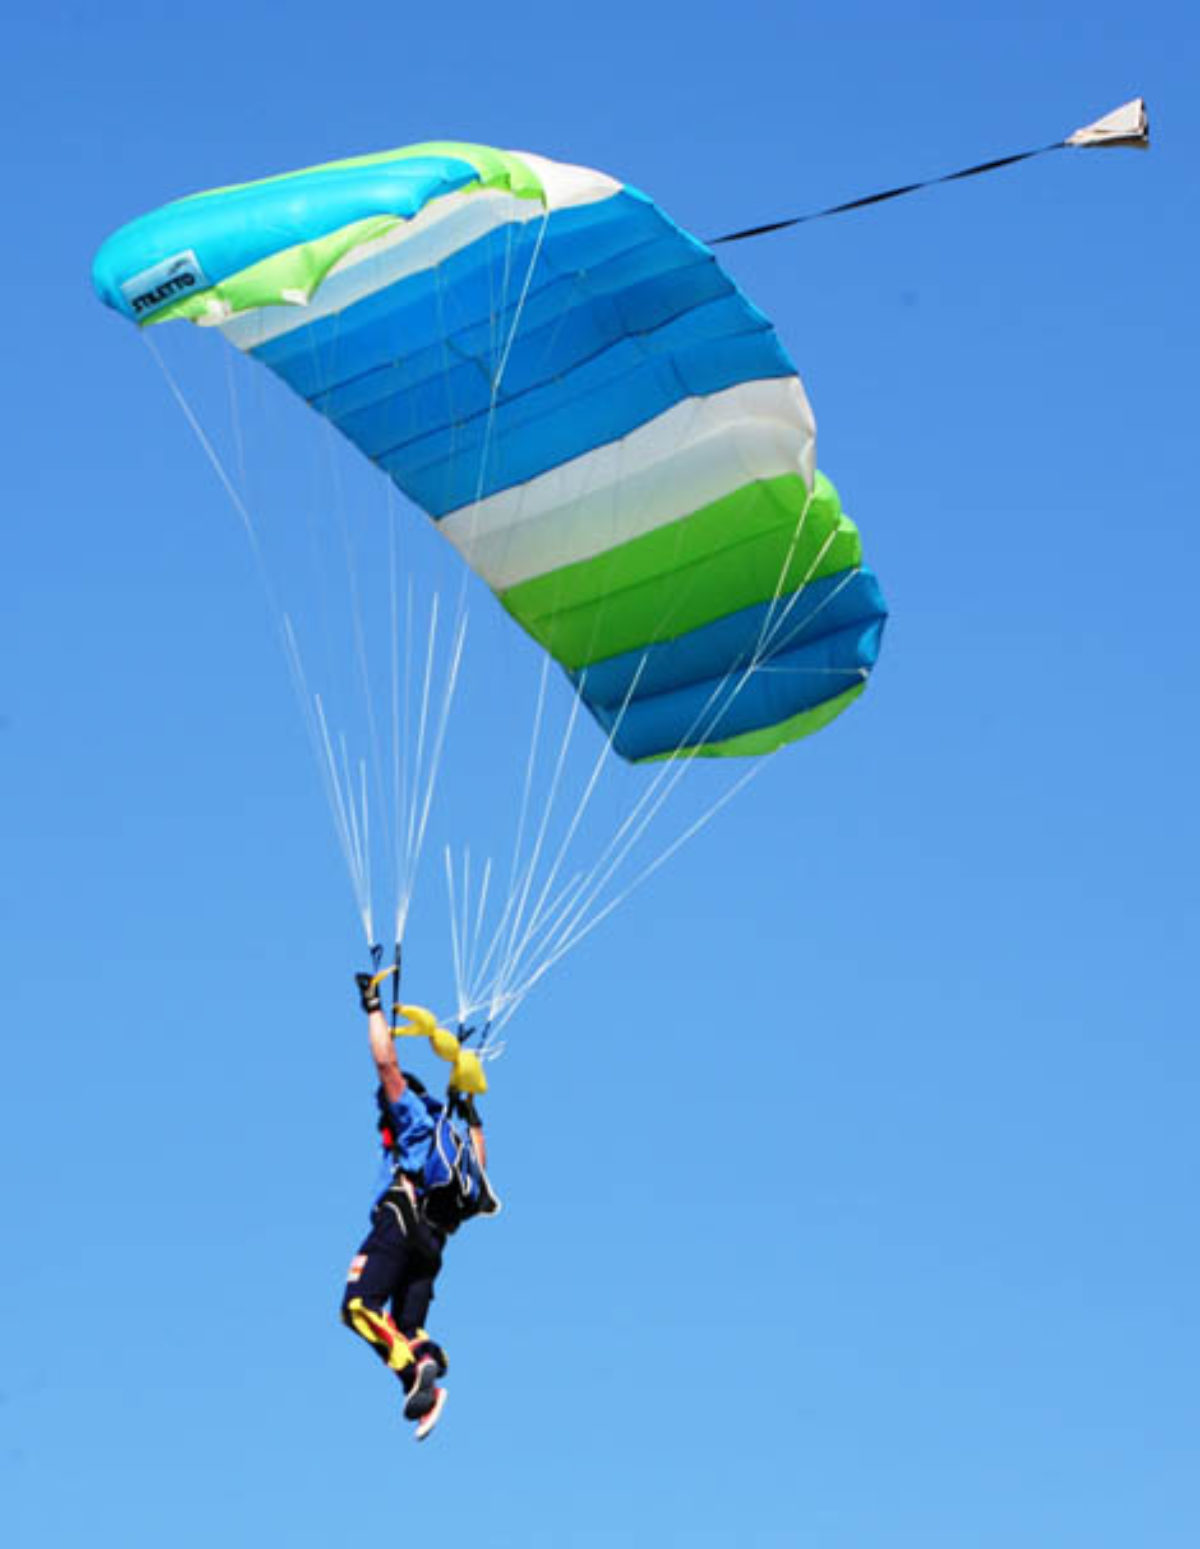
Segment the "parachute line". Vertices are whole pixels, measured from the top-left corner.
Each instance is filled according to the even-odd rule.
[[[512,919],[507,952],[500,969],[499,986],[503,988],[514,963],[519,957],[527,937],[518,935],[544,844],[548,827],[560,786],[565,759],[573,734],[581,701],[577,696],[573,696],[564,734],[561,739],[548,794],[545,801],[536,839],[526,865],[518,903]]]
[[[387,485],[388,562],[390,645],[389,657],[390,679],[391,762],[392,812],[395,820],[390,849],[392,865],[393,900],[400,900],[404,878],[400,831],[403,811],[403,766],[401,756],[400,685],[399,643],[400,629],[398,594],[398,562],[395,511],[392,493],[393,487],[389,481]]]
[[[386,789],[382,763],[382,745],[378,727],[368,666],[362,602],[353,545],[348,522],[345,496],[337,460],[332,443],[334,432],[327,424],[324,437],[335,495],[335,505],[346,570],[354,649],[366,719],[369,747],[378,787],[381,792]],[[388,850],[392,849],[387,804],[380,807],[385,842]]]
[[[622,892],[611,900],[576,932],[568,936],[559,948],[543,960],[537,968],[508,997],[509,1004],[501,1015],[497,1031],[501,1029],[544,975],[594,930],[680,849],[701,830],[763,770],[763,763],[752,763],[739,779],[707,808],[693,823],[643,869]]]
[[[543,884],[521,947],[515,954],[511,954],[499,978],[500,985],[505,984],[519,961],[521,952],[543,923],[545,900],[556,878],[594,793],[603,770],[607,763],[616,736],[644,670],[647,657],[643,655],[624,698],[620,711],[593,764],[590,776],[581,798],[577,803],[574,815]],[[551,914],[557,912],[562,895],[549,906]],[[587,884],[588,874],[584,873],[578,880],[579,889]],[[577,707],[580,701],[577,696],[572,703]]]
[[[558,916],[515,986],[516,967],[539,927],[539,909],[547,891],[544,887],[520,947],[510,952],[493,982],[489,1011],[489,1038],[500,1031],[544,973],[584,939],[689,839],[699,832],[762,766],[756,764],[728,790],[717,797],[702,814],[610,900],[602,897],[696,760],[686,755],[695,737],[701,741],[726,712],[778,639],[781,630],[822,562],[837,533],[831,531],[812,558],[799,585],[780,608],[783,587],[812,506],[813,494],[811,490],[797,519],[755,646],[742,669],[728,673],[717,683],[676,748],[674,758],[667,759],[582,880],[571,884],[570,904],[559,910],[563,895],[553,901],[549,911]],[[555,873],[576,828],[572,824],[551,871]],[[622,716],[636,686],[636,675],[621,710]],[[616,735],[619,717],[607,742]],[[637,677],[648,659],[644,653]]]
[[[347,790],[343,789],[320,697],[310,690],[292,621],[281,605],[268,568],[257,527],[249,507],[151,335],[147,331],[140,335],[240,521],[252,554],[263,593],[281,645],[291,681],[330,808],[333,823],[367,941],[374,940],[372,906],[361,854],[356,845],[352,812]],[[236,417],[236,396],[231,400]]]

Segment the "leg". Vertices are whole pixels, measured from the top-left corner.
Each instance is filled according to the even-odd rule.
[[[448,1363],[443,1350],[430,1337],[422,1325],[434,1296],[434,1284],[441,1265],[442,1237],[431,1231],[423,1220],[415,1223],[412,1240],[413,1256],[412,1272],[393,1300],[393,1311],[398,1328],[407,1342],[415,1366],[404,1409],[405,1418],[416,1422],[416,1440],[424,1440],[436,1425],[446,1399],[446,1390],[438,1385],[438,1379],[445,1375]]]
[[[430,1337],[426,1329],[418,1326],[409,1342],[414,1360],[418,1363],[428,1360],[434,1363],[438,1377],[444,1377],[448,1371],[448,1358],[443,1348]]]
[[[449,1364],[443,1350],[429,1335],[424,1326],[435,1292],[435,1282],[441,1267],[444,1238],[418,1217],[414,1222],[410,1238],[411,1251],[410,1272],[392,1299],[393,1319],[402,1336],[408,1341],[415,1361],[433,1360],[439,1376],[444,1375]]]
[[[341,1308],[342,1322],[365,1341],[406,1386],[413,1376],[414,1358],[411,1344],[386,1310],[388,1302],[402,1296],[410,1273],[414,1267],[406,1233],[396,1213],[380,1204],[373,1213],[371,1229],[351,1264]]]

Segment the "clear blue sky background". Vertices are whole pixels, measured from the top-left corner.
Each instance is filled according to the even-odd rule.
[[[606,4],[249,6],[228,10],[81,3],[23,7],[7,22],[0,100],[8,221],[3,555],[4,1067],[0,1093],[4,1273],[0,1288],[0,1536],[9,1549],[193,1549],[415,1542],[521,1549],[751,1545],[851,1549],[1190,1549],[1199,1541],[1196,948],[1196,808],[1197,18],[1189,5]],[[245,541],[135,333],[93,300],[87,269],[112,227],[178,193],[443,134],[532,150],[613,170],[702,234],[818,205],[1053,139],[1140,91],[1152,103],[1154,151],[1067,155],[729,252],[729,265],[791,346],[819,414],[821,459],[859,523],[894,610],[883,660],[866,700],[827,734],[788,752],[529,1000],[495,1075],[489,1125],[507,1213],[454,1243],[436,1322],[454,1360],[451,1407],[433,1443],[414,1448],[387,1380],[334,1317],[372,1177],[371,1075],[349,981],[362,941]],[[469,811],[498,754],[495,741],[455,757],[445,810]],[[413,952],[443,905],[431,872]]]

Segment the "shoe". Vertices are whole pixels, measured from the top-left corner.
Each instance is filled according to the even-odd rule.
[[[436,1425],[448,1396],[447,1390],[436,1386],[433,1390],[433,1405],[420,1421],[415,1429],[415,1439],[422,1442],[432,1431]]]
[[[406,1419],[420,1422],[434,1407],[436,1402],[438,1369],[434,1359],[425,1358],[418,1361],[411,1384],[408,1389],[403,1411]]]

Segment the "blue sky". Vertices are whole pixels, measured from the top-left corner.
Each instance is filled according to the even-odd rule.
[[[226,16],[147,5],[31,7],[9,26],[1,92],[10,229],[1,719],[6,802],[0,1158],[7,1180],[0,1308],[0,1527],[9,1546],[322,1546],[389,1537],[516,1549],[669,1546],[1172,1549],[1197,1542],[1195,1147],[1196,735],[1194,703],[1197,20],[1186,6],[636,6],[421,9],[301,3]],[[504,1215],[455,1241],[436,1310],[454,1365],[445,1425],[426,1449],[412,1446],[389,1383],[335,1321],[344,1267],[362,1232],[373,1170],[370,1069],[350,984],[362,938],[245,539],[145,349],[92,295],[87,270],[98,242],[130,216],[192,190],[439,135],[529,149],[611,170],[704,235],[1049,141],[1141,91],[1152,106],[1153,151],[1067,155],[729,251],[729,267],[788,342],[818,412],[820,458],[856,519],[893,611],[883,658],[865,701],[824,735],[787,752],[537,990],[514,1023],[487,1109]],[[523,658],[482,611],[444,784],[439,839],[477,811],[521,748],[488,713]],[[435,864],[422,881],[410,950],[412,995],[444,1004],[443,898]],[[200,382],[218,357],[175,342]]]

